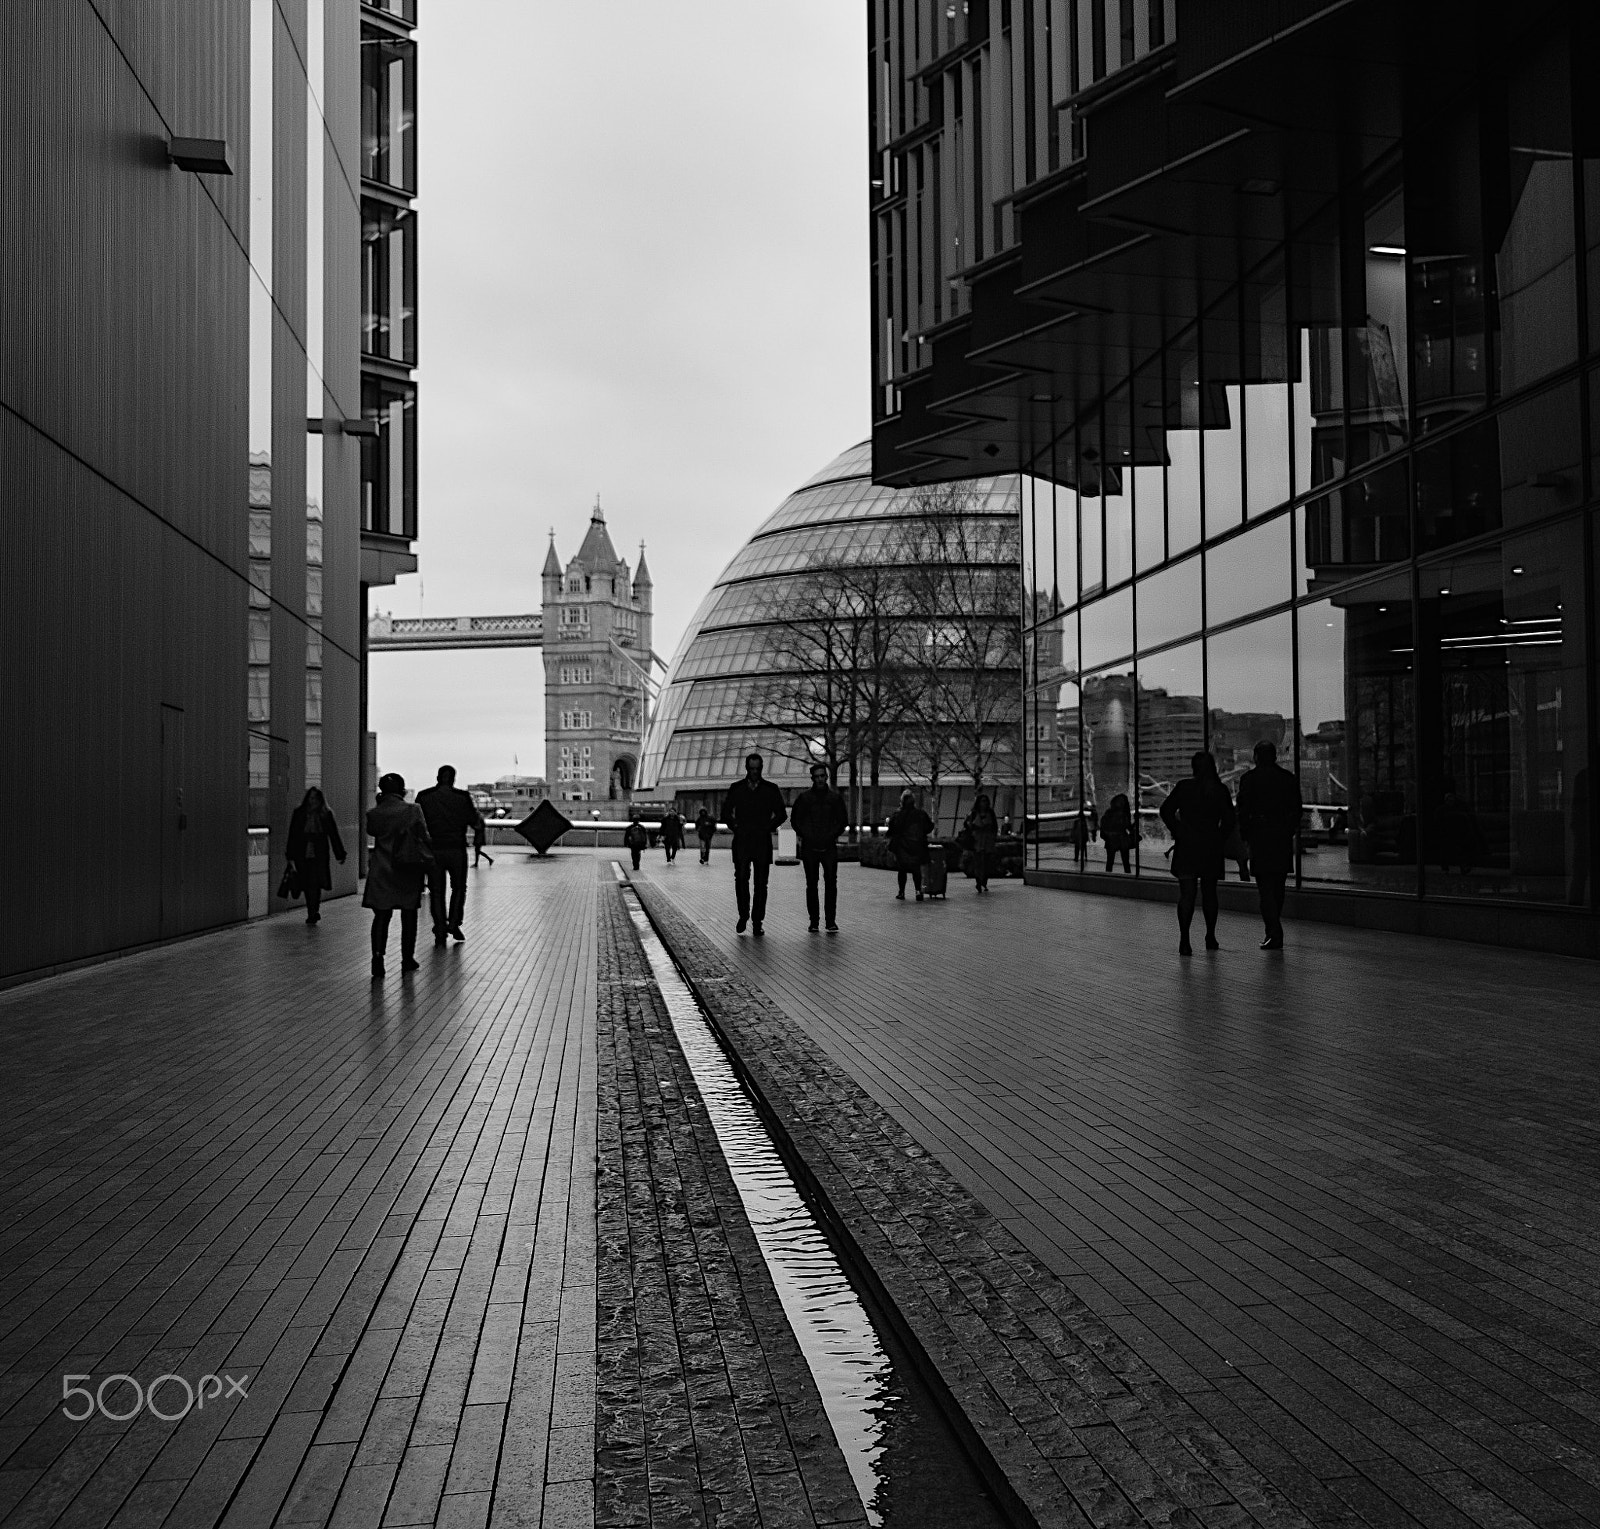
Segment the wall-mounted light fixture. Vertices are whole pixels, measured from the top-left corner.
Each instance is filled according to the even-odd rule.
[[[227,140],[186,137],[173,137],[168,141],[169,162],[182,170],[199,174],[233,175]]]

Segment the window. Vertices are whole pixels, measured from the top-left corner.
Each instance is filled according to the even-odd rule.
[[[323,694],[323,675],[319,672],[308,672],[305,676],[305,720],[308,724],[322,722]]]
[[[416,217],[410,208],[399,208],[370,199],[362,199],[362,343],[364,352],[408,365],[416,363]]]
[[[416,535],[416,387],[413,383],[369,375],[362,378],[362,416],[378,425],[378,436],[361,439],[362,530],[413,540]]]
[[[394,37],[374,31],[364,32],[361,41],[362,69],[362,177],[411,192],[416,190],[415,116],[416,50],[413,41]]]

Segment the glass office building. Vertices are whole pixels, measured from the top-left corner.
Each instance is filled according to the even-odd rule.
[[[1258,739],[1274,741],[1307,802],[1297,877],[1302,911],[1595,952],[1589,765],[1595,744],[1595,363],[1600,361],[1600,116],[1584,89],[1600,51],[1592,7],[1147,4],[927,7],[926,28],[886,5],[875,9],[875,478],[902,486],[965,473],[984,462],[1025,473],[1026,749],[1033,878],[1079,882],[1068,830],[1124,793],[1142,828],[1132,875],[1170,882],[1159,804],[1202,746],[1235,783]]]
[[[677,799],[681,805],[719,804],[726,786],[743,774],[745,755],[753,749],[766,755],[766,775],[788,790],[806,787],[810,763],[825,753],[810,724],[774,725],[783,675],[817,623],[809,607],[798,606],[817,570],[853,569],[852,596],[870,596],[874,567],[886,567],[920,544],[913,523],[928,517],[927,495],[875,485],[870,479],[871,442],[863,442],[842,453],[782,502],[724,569],[690,621],[671,663],[646,737],[640,771],[640,793],[659,800]],[[964,484],[961,501],[969,548],[993,566],[1015,566],[1021,490],[1015,475],[989,476]],[[900,749],[882,764],[880,783],[887,789],[928,783],[921,767],[908,775]],[[992,758],[992,778],[1016,780],[1018,772],[1015,745],[1004,739]],[[1008,718],[1014,738],[1015,711]]]

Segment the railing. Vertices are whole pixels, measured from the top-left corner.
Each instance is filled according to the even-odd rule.
[[[441,649],[530,647],[543,646],[543,614],[525,614],[485,616],[395,618],[381,614],[370,617],[368,629],[368,651],[434,650]]]

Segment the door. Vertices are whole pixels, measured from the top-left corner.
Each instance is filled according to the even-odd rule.
[[[184,794],[184,709],[178,706],[161,703],[161,805],[160,828],[161,880],[160,935],[165,938],[185,931],[185,851],[188,824]]]

